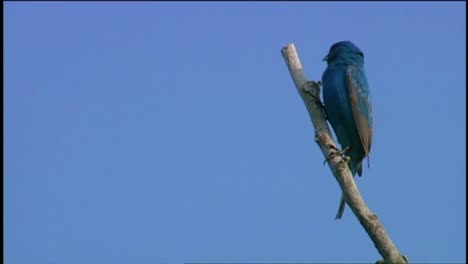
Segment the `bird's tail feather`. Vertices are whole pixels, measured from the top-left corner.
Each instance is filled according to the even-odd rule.
[[[339,208],[335,218],[335,220],[341,219],[343,215],[346,205],[346,203],[344,199],[343,194],[340,201],[340,203]]]
[[[362,167],[361,162],[358,163],[350,163],[349,166],[352,176],[353,174],[353,178],[355,177],[356,171],[360,177],[362,172]],[[346,206],[346,202],[344,198],[343,194],[342,194],[338,211],[336,215],[335,220],[338,220],[342,218]]]

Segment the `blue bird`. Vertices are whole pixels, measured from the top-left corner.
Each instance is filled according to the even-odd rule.
[[[332,45],[328,54],[323,60],[327,62],[328,65],[322,77],[324,107],[327,118],[333,129],[342,149],[346,149],[346,154],[350,159],[348,163],[349,168],[353,176],[362,174],[362,161],[366,156],[369,166],[369,154],[371,146],[372,136],[372,110],[370,93],[364,69],[364,54],[356,45],[349,41],[341,41]],[[335,219],[341,219],[345,208],[345,202],[342,196],[337,214]]]

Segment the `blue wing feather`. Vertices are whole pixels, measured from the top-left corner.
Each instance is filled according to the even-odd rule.
[[[365,76],[363,70],[355,66],[351,65],[346,69],[346,84],[348,91],[349,100],[354,118],[355,123],[362,146],[369,163],[369,155],[372,139],[372,110],[370,94]]]

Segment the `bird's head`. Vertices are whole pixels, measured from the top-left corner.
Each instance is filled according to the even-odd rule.
[[[364,55],[363,53],[356,45],[349,41],[341,41],[332,45],[329,52],[322,61],[327,61],[327,63],[338,61],[356,61],[362,63],[364,62]]]

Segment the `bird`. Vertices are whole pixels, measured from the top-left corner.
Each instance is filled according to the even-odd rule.
[[[328,53],[323,60],[327,62],[327,67],[322,76],[323,96],[324,109],[327,120],[331,125],[334,131],[338,141],[344,151],[341,153],[349,157],[348,166],[354,178],[356,173],[360,176],[362,175],[362,162],[367,156],[367,162],[369,167],[369,153],[371,148],[372,136],[372,112],[371,97],[367,79],[364,67],[364,54],[355,44],[350,41],[341,41],[332,45]],[[335,219],[341,219],[343,215],[346,203],[342,195],[338,211],[336,215]]]

